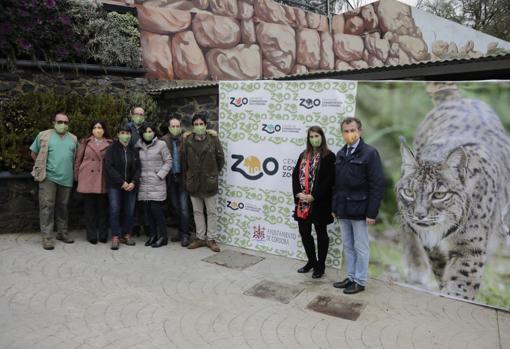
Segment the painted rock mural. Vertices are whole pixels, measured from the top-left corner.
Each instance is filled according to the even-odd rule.
[[[320,70],[345,70],[408,64],[438,60],[466,58],[477,58],[487,55],[510,51],[510,43],[443,19],[394,0],[381,0],[352,11],[333,16],[330,24],[326,16],[283,5],[272,0],[137,0],[136,5],[140,27],[144,66],[149,78],[196,80],[267,79],[292,74],[303,74]]]

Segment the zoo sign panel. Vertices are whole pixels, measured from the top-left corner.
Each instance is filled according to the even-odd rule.
[[[306,259],[296,223],[292,217],[294,206],[291,175],[299,155],[305,148],[307,128],[316,124],[324,130],[330,149],[336,153],[342,146],[340,123],[344,117],[354,116],[362,120],[363,140],[379,149],[383,163],[387,188],[376,225],[370,228],[371,240],[370,277],[389,279],[403,285],[409,284],[462,300],[468,300],[503,308],[510,309],[510,258],[508,216],[510,209],[510,141],[508,134],[510,123],[510,81],[446,82],[360,82],[333,80],[314,81],[228,81],[220,83],[219,116],[219,131],[226,155],[226,164],[220,180],[219,209],[219,236],[223,243],[300,259]],[[340,267],[342,248],[338,222],[328,226],[330,245],[327,260],[329,266]]]
[[[312,125],[320,125],[328,135],[328,145],[334,152],[341,147],[340,122],[343,117],[354,116],[356,87],[356,82],[322,80],[307,82],[280,82],[268,81],[220,82],[220,106],[219,129],[226,156],[226,165],[220,183],[219,205],[220,209],[219,232],[222,241],[239,246],[301,259],[306,258],[296,224],[293,218],[294,202],[292,195],[292,173],[299,154],[305,149],[306,131]],[[327,265],[339,267],[341,263],[341,242],[338,229],[331,225],[330,237],[332,242],[327,259]]]

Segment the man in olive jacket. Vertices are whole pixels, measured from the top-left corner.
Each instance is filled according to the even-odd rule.
[[[196,234],[197,238],[187,248],[193,249],[205,246],[218,253],[220,249],[215,240],[217,232],[217,207],[216,202],[218,190],[218,176],[225,163],[224,153],[216,132],[212,130],[206,130],[207,122],[207,113],[203,112],[194,115],[192,119],[192,125],[193,129],[192,133],[184,134],[183,163],[185,174],[186,188],[191,198],[196,228]],[[206,224],[204,214],[204,203],[207,214],[207,227]]]

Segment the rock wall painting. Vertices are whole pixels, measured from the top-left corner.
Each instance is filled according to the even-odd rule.
[[[192,80],[238,80],[269,79],[291,74],[303,74],[323,70],[345,70],[387,66],[456,58],[474,58],[510,51],[510,43],[443,19],[394,0],[382,0],[343,14],[333,16],[330,24],[325,16],[267,0],[137,0],[136,5],[140,27],[143,59],[148,78]]]
[[[300,9],[281,5],[271,0],[195,0],[191,1],[149,0],[136,4],[140,26],[144,64],[149,78],[194,80],[246,80],[276,77],[296,73],[306,73],[317,69],[333,69],[332,50],[320,48],[332,42],[328,34],[329,28],[327,17]]]

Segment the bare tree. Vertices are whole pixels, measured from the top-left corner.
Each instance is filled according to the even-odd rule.
[[[449,19],[470,27],[506,40],[510,40],[510,0],[419,0],[416,7],[432,13],[443,18]]]

